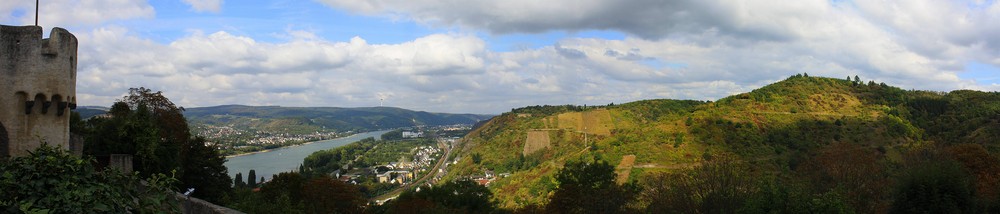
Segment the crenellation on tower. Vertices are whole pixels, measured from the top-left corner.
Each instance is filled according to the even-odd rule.
[[[0,25],[0,157],[27,155],[27,151],[34,150],[43,142],[68,149],[70,140],[69,131],[69,110],[76,108],[76,71],[78,39],[63,28],[52,28],[49,38],[43,38],[43,29],[38,26],[12,26]]]

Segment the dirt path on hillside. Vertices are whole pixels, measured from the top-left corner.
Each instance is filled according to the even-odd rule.
[[[808,112],[796,113],[786,112],[766,111],[749,111],[749,113],[756,114],[780,114],[784,115],[803,114],[815,115],[824,116],[850,116],[854,117],[859,115],[856,114],[842,114],[838,113],[820,112]]]
[[[633,166],[633,168],[639,168],[662,169],[681,169],[692,168],[702,166],[704,162],[685,163],[681,163],[665,165],[661,165],[654,163],[638,164]],[[778,157],[775,155],[769,155],[769,156],[754,158],[749,161],[759,161],[772,160]]]

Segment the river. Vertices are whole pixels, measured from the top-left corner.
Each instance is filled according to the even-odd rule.
[[[224,165],[226,166],[231,177],[235,177],[236,173],[242,173],[244,182],[248,180],[247,176],[250,169],[254,169],[257,178],[263,177],[270,180],[274,174],[282,172],[293,171],[297,170],[304,158],[316,151],[334,148],[358,141],[365,138],[372,137],[379,139],[382,134],[390,131],[389,129],[384,131],[366,132],[340,138],[313,142],[306,144],[275,149],[269,151],[239,156],[229,157]]]

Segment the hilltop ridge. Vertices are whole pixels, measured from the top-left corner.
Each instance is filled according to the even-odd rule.
[[[422,111],[416,111],[393,107],[362,107],[352,108],[330,107],[297,107],[263,106],[225,105],[210,107],[188,108],[184,113],[189,120],[196,124],[220,125],[227,124],[244,124],[249,126],[264,127],[276,125],[298,125],[305,126],[309,129],[330,129],[339,131],[384,129],[422,125],[432,125],[473,124],[481,120],[489,119],[491,115],[433,113]]]
[[[686,100],[645,100],[616,105],[583,107],[577,106],[536,106],[514,109],[478,126],[463,139],[457,163],[450,169],[447,180],[483,173],[488,170],[497,173],[512,173],[509,177],[496,179],[489,185],[501,207],[515,208],[546,203],[546,198],[557,185],[552,177],[567,161],[590,157],[599,157],[618,166],[616,170],[620,183],[633,182],[652,172],[668,172],[695,166],[720,154],[734,154],[745,160],[759,162],[760,166],[776,171],[793,169],[820,147],[834,143],[849,143],[879,153],[893,161],[900,161],[902,154],[910,148],[935,144],[978,143],[993,151],[998,150],[997,143],[1000,138],[1000,93],[962,90],[950,92],[909,91],[873,81],[865,82],[856,77],[844,79],[795,75],[784,80],[747,92],[726,97],[713,102]]]
[[[457,125],[468,126],[489,119],[493,115],[434,113],[422,111],[416,111],[393,107],[360,107],[354,108],[332,107],[300,107],[224,105],[220,106],[187,108],[183,113],[191,125],[192,131],[219,145],[223,154],[232,155],[299,144],[312,141],[335,138],[359,132],[419,126],[442,126]],[[106,113],[107,108],[98,107],[84,107],[77,110],[83,119]]]
[[[218,106],[186,108],[184,112],[185,117],[191,122],[193,127],[201,125],[228,125],[247,126],[251,128],[263,130],[273,129],[277,126],[300,126],[300,131],[307,133],[326,130],[330,130],[339,132],[384,129],[424,125],[434,126],[460,124],[473,124],[490,118],[494,115],[437,113],[417,111],[394,107],[357,107],[353,108],[337,107],[292,107],[270,106],[226,105]],[[77,110],[83,119],[106,113],[109,108],[97,106],[82,106]]]

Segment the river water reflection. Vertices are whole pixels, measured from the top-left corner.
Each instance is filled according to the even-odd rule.
[[[304,158],[316,151],[338,147],[370,137],[378,138],[389,130],[384,131],[366,132],[346,137],[328,140],[318,141],[307,144],[276,149],[270,151],[227,158],[226,166],[231,177],[235,177],[235,173],[242,173],[244,182],[248,180],[247,175],[250,169],[255,170],[258,182],[260,177],[270,180],[274,174],[290,171],[295,171],[302,162]]]

